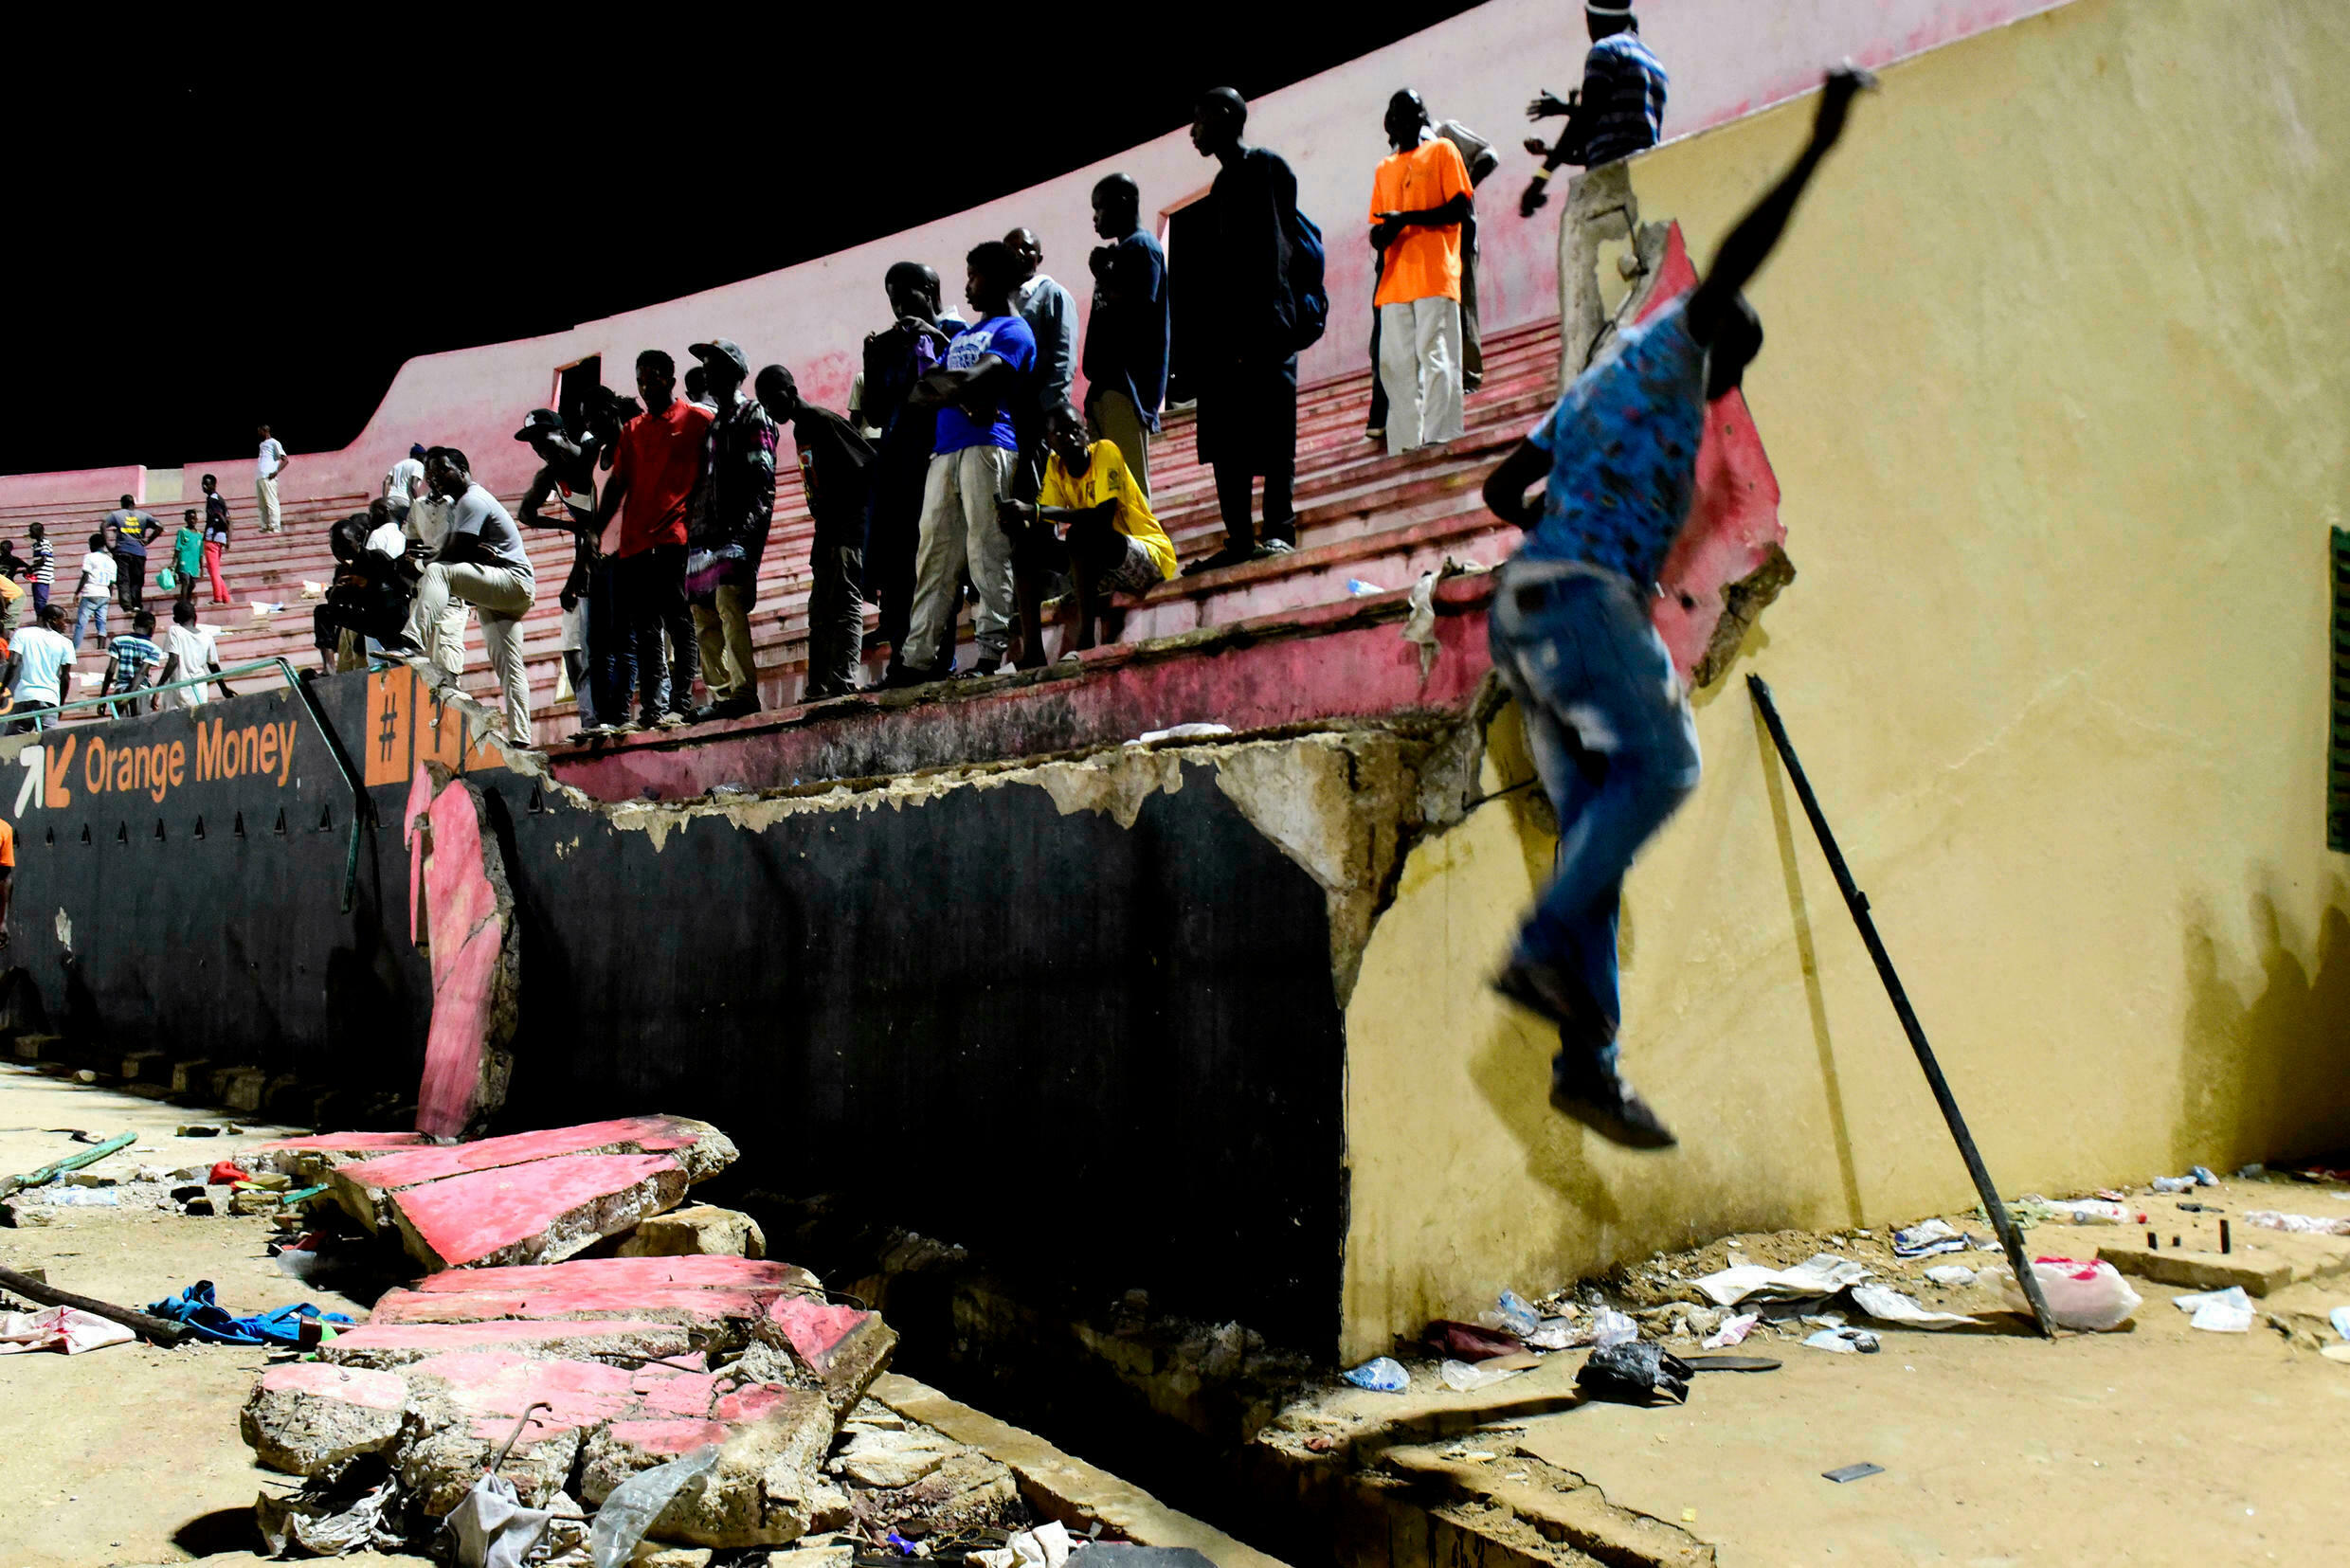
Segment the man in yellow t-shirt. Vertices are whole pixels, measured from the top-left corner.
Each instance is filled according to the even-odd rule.
[[[1079,415],[1065,405],[1049,415],[1044,438],[1048,458],[1037,503],[1003,502],[1005,524],[1022,543],[1015,551],[1017,588],[1024,634],[1020,667],[1034,668],[1044,663],[1039,617],[1044,575],[1064,560],[1076,586],[1077,624],[1070,651],[1096,646],[1095,625],[1112,594],[1143,592],[1178,575],[1175,550],[1116,443],[1108,438],[1089,443]]]
[[[1392,96],[1383,125],[1395,152],[1379,165],[1370,207],[1370,239],[1383,258],[1375,303],[1380,315],[1380,380],[1389,401],[1387,442],[1391,455],[1458,438],[1464,432],[1460,301],[1462,226],[1473,211],[1473,185],[1459,149],[1444,136],[1430,136],[1427,112],[1418,93],[1406,88]]]

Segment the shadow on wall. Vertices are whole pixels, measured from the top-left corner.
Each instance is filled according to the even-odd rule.
[[[2197,1162],[2231,1170],[2242,1162],[2331,1154],[2350,1146],[2350,885],[2337,876],[2313,941],[2292,928],[2266,889],[2251,894],[2251,922],[2256,945],[2257,989],[2230,978],[2246,973],[2244,961],[2222,950],[2218,921],[2199,898],[2190,903],[2184,924],[2184,963],[2189,998],[2181,1046],[2180,1108],[2171,1142],[2175,1168]]]

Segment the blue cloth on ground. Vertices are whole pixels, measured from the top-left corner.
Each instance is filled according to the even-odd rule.
[[[197,1338],[212,1343],[244,1346],[271,1345],[294,1346],[299,1344],[301,1321],[309,1319],[348,1326],[355,1321],[345,1313],[322,1312],[310,1303],[295,1304],[246,1317],[234,1317],[216,1304],[214,1283],[203,1279],[171,1299],[150,1304],[146,1309],[152,1315],[187,1325]]]

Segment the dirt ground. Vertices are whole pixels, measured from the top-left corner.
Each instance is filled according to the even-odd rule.
[[[261,1545],[251,1521],[254,1497],[264,1487],[287,1489],[289,1479],[256,1468],[237,1433],[237,1414],[266,1360],[265,1351],[189,1343],[169,1352],[136,1343],[68,1357],[49,1352],[0,1357],[0,1564],[20,1568],[63,1565],[167,1563],[209,1557],[226,1568]],[[272,1229],[262,1217],[190,1217],[152,1208],[60,1207],[45,1226],[0,1230],[0,1262],[18,1270],[43,1269],[58,1288],[136,1308],[209,1277],[224,1307],[242,1314],[303,1300],[358,1315],[364,1308],[282,1274],[264,1248]],[[82,1148],[57,1128],[139,1133],[139,1143],[88,1168],[94,1174],[124,1177],[141,1163],[173,1169],[215,1161],[287,1130],[257,1124],[233,1136],[178,1139],[177,1126],[232,1120],[68,1082],[9,1064],[0,1068],[0,1172],[25,1173]]]

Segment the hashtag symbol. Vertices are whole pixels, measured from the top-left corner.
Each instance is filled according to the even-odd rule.
[[[387,763],[392,760],[397,737],[397,707],[387,685],[385,693],[385,704],[382,710],[379,735],[382,760]]]

